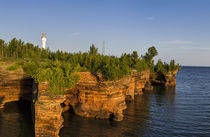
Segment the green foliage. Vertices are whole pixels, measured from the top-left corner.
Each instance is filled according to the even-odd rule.
[[[78,81],[79,77],[76,72],[80,71],[79,70],[79,66],[77,65],[73,65],[69,63],[63,63],[59,61],[55,60],[57,61],[43,62],[39,63],[35,61],[29,61],[25,63],[23,68],[25,72],[34,78],[37,83],[40,83],[44,81],[48,81],[50,85],[50,92],[53,94],[64,94],[66,88],[70,88]]]
[[[152,63],[154,57],[158,55],[158,53],[155,47],[153,46],[149,48],[147,53],[146,53],[144,57],[147,62]]]
[[[156,65],[156,69],[155,67],[157,73],[158,72],[159,72],[163,74],[166,74],[168,69],[168,65],[164,64],[162,64],[164,63],[160,60],[159,59]]]
[[[155,71],[165,75],[169,73],[170,72],[177,70],[179,70],[181,68],[179,64],[176,64],[174,60],[171,60],[170,64],[168,64],[164,62],[164,63],[159,59],[155,67]]]
[[[97,49],[93,43],[91,47],[90,46],[89,54],[93,54],[94,55],[98,54],[98,47]]]
[[[131,69],[135,69],[140,72],[144,70],[150,69],[152,71],[150,72],[157,71],[162,73],[166,73],[171,70],[171,71],[180,68],[180,65],[175,64],[175,61],[172,61],[169,65],[164,63],[159,62],[155,67],[153,58],[159,54],[154,46],[149,48],[146,54],[139,57],[138,52],[134,51],[130,54],[123,53],[120,57],[112,56],[108,56],[98,53],[98,47],[97,49],[93,43],[88,52],[84,52],[72,53],[64,52],[59,50],[55,52],[53,52],[48,49],[44,50],[30,43],[25,43],[21,40],[16,40],[18,39],[14,38],[9,42],[5,44],[5,41],[0,39],[0,56],[1,60],[16,60],[18,59],[25,60],[24,67],[25,72],[34,77],[38,83],[39,82],[48,79],[52,81],[56,78],[60,78],[64,79],[62,74],[64,73],[63,67],[69,68],[63,64],[70,64],[74,66],[80,66],[82,71],[87,71],[91,72],[102,73],[104,77],[108,80],[113,80],[124,77],[129,74]],[[55,78],[47,75],[53,75],[55,72]],[[58,86],[52,84],[53,89]],[[161,68],[162,65],[164,69]],[[48,78],[45,77],[48,76]],[[64,82],[61,83],[64,84]]]
[[[147,61],[146,63],[146,61],[143,57],[137,64],[137,71],[140,72],[145,71],[143,70],[148,70],[149,69],[149,65]]]
[[[39,65],[37,61],[27,61],[29,62],[24,63],[23,68],[26,73],[31,76],[32,76],[33,78],[36,73],[40,65],[40,63]],[[39,81],[38,82],[39,84]]]
[[[106,57],[103,57],[99,70],[99,73],[100,71],[103,75],[105,79],[106,78],[108,80],[114,80],[118,78],[121,78],[126,75],[130,74],[130,69],[128,65],[127,66],[126,62],[120,62],[120,60],[118,58],[114,57],[104,56]]]
[[[169,71],[180,70],[181,68],[180,64],[176,64],[175,61],[176,60],[171,60],[169,65],[169,69],[168,67]]]
[[[8,65],[7,70],[13,71],[17,70],[19,66],[17,65],[19,64],[15,64],[10,66],[9,67]]]

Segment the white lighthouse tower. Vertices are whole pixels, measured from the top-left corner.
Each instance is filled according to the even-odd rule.
[[[42,48],[45,49],[46,49],[46,43],[47,37],[46,39],[46,35],[43,31],[42,35],[41,40],[42,38]]]

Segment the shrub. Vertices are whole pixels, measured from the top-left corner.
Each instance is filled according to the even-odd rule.
[[[53,94],[64,94],[66,88],[70,88],[75,84],[76,84],[79,78],[79,77],[76,72],[80,71],[79,70],[79,66],[77,65],[73,65],[69,63],[63,63],[59,61],[55,61],[43,62],[39,63],[35,61],[29,61],[24,64],[24,71],[28,74],[33,78],[34,78],[37,83],[40,83],[44,81],[48,81],[50,86],[50,92]]]
[[[176,64],[174,60],[171,60],[170,64],[168,64],[164,62],[164,63],[160,60],[159,59],[155,67],[155,71],[161,73],[165,75],[172,71],[174,71],[178,69],[178,70],[182,67],[178,64]]]
[[[8,65],[7,70],[12,71],[13,71],[17,70],[19,66],[16,64],[10,66],[9,67]]]
[[[140,72],[144,71],[145,70],[149,69],[149,65],[147,61],[146,63],[146,61],[143,57],[137,64],[137,71]]]

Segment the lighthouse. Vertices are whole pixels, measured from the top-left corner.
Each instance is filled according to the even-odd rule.
[[[46,35],[43,31],[42,35],[41,40],[42,38],[42,49],[46,49],[46,43],[47,37],[46,39]]]

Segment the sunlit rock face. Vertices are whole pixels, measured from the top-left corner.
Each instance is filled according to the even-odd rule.
[[[153,85],[159,85],[167,87],[175,87],[176,85],[176,77],[178,70],[174,70],[176,71],[172,71],[165,75],[164,75],[160,73],[154,72],[151,77],[150,81],[152,84]]]
[[[154,81],[150,80],[150,71],[144,71],[140,73],[133,71],[131,75],[125,76],[124,78],[113,81],[105,81],[100,74],[93,74],[89,72],[79,72],[80,79],[76,85],[71,89],[67,90],[66,95],[55,95],[51,96],[49,93],[49,85],[45,82],[39,84],[38,89],[32,78],[31,78],[23,72],[5,71],[0,70],[0,107],[3,107],[5,103],[14,101],[18,101],[20,99],[24,99],[33,102],[31,106],[33,120],[34,122],[35,136],[39,137],[42,136],[48,136],[57,137],[62,126],[63,121],[62,112],[68,110],[71,106],[75,114],[85,117],[106,118],[111,118],[116,121],[120,121],[123,120],[123,110],[127,108],[125,100],[133,100],[135,94],[142,94],[144,89],[152,89],[150,82],[157,83],[167,86],[176,86],[176,77],[177,71],[171,72],[166,76],[155,74]],[[64,109],[60,104],[64,103]]]
[[[3,108],[5,103],[15,101],[19,101],[17,100],[23,99],[31,101],[31,96],[33,84],[33,79],[31,78],[23,72],[5,71],[0,71],[0,108]]]
[[[165,78],[166,81],[165,84],[166,87],[172,87],[176,86],[176,77],[178,70],[173,71],[169,72],[170,73],[166,75]]]
[[[133,73],[133,77],[135,77],[135,95],[142,94],[143,94],[143,91],[145,87],[146,83],[149,83],[150,73],[150,72],[148,69],[147,71],[143,71],[140,73],[136,73],[138,72]]]
[[[121,79],[117,81],[113,82],[114,81],[103,81],[96,76],[92,74],[89,72],[80,72],[80,79],[76,86],[72,89],[67,92],[66,96],[67,100],[65,102],[66,105],[71,105],[75,114],[86,117],[104,118],[108,118],[113,117],[115,121],[116,120],[122,120],[123,116],[122,113],[125,108],[126,110],[125,93],[125,89],[128,89],[128,84],[131,80],[131,76],[130,76],[126,79]]]
[[[65,99],[65,95],[50,95],[48,88],[49,87],[48,83],[44,83],[39,84],[38,93],[35,99],[34,104],[34,122],[35,136],[38,137],[58,137],[59,132],[63,125],[62,126],[63,121],[64,121],[62,116],[63,108],[61,107],[61,103],[63,103]]]
[[[66,95],[66,99],[65,104],[67,106],[64,110],[68,110],[69,105],[71,105],[75,114],[86,117],[105,118],[111,118],[116,121],[120,121],[123,120],[123,110],[127,108],[125,100],[128,98],[129,99],[134,99],[134,95],[137,94],[142,94],[142,90],[149,79],[149,71],[146,71],[146,72],[139,74],[137,72],[133,72],[133,74],[125,77],[121,79],[114,81],[104,81],[100,76],[91,74],[90,72],[80,72],[80,79],[76,86],[68,91]]]

